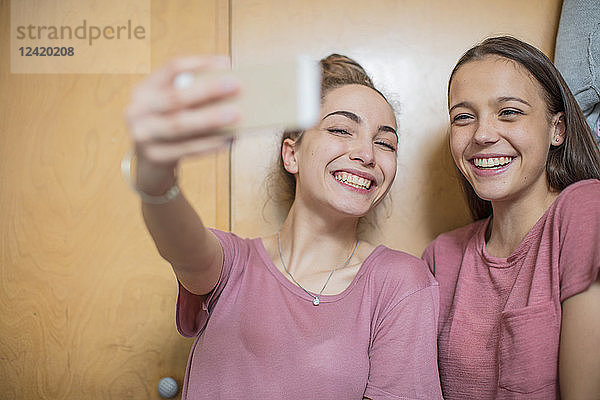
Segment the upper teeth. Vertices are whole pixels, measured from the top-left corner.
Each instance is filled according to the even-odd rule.
[[[510,163],[514,157],[502,157],[484,158],[474,158],[473,163],[478,167],[488,168],[501,166]]]
[[[355,175],[345,172],[339,172],[334,175],[336,180],[344,183],[354,187],[365,189],[369,189],[371,185],[371,180]]]

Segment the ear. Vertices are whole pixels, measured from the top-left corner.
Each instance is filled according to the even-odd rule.
[[[565,121],[564,112],[559,112],[552,117],[552,130],[551,145],[558,146],[562,145],[565,139],[566,130],[566,126]]]
[[[290,138],[286,138],[282,144],[281,153],[284,167],[286,171],[292,174],[298,173],[298,170],[296,142]]]

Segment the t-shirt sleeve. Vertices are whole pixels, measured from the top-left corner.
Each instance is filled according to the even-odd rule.
[[[560,246],[559,271],[560,275],[561,301],[587,290],[598,278],[600,267],[600,181],[591,181],[576,188],[565,198],[560,215]]]
[[[416,288],[413,292],[395,302],[378,317],[373,334],[372,344],[369,351],[370,371],[365,396],[372,399],[442,399],[437,362],[437,325],[439,301],[439,293],[437,283],[429,276],[425,278],[429,283]],[[424,265],[419,263],[423,273],[429,275]]]
[[[179,288],[176,312],[176,320],[177,328],[181,335],[187,337],[193,337],[202,333],[207,322],[210,314],[229,280],[233,266],[241,251],[243,241],[233,234],[213,229],[210,229],[217,238],[223,250],[223,267],[220,278],[215,287],[211,292],[205,295],[197,295],[190,292],[178,281]]]

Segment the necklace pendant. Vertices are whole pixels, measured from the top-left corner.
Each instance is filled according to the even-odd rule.
[[[318,297],[314,297],[313,301],[313,305],[316,306],[318,306],[320,303],[320,301]]]

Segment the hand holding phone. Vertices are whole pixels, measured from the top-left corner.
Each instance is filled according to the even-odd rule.
[[[256,131],[266,128],[280,128],[288,130],[301,130],[309,128],[316,124],[318,118],[320,106],[320,80],[321,72],[318,62],[301,56],[293,60],[276,64],[246,67],[227,70],[194,72],[185,72],[176,76],[173,83],[176,88],[186,88],[193,84],[213,79],[220,76],[232,76],[239,80],[241,85],[240,93],[232,99],[223,102],[230,102],[238,106],[242,114],[236,123],[221,131],[224,133],[235,134],[248,131]]]
[[[144,80],[133,92],[132,99],[125,113],[130,135],[140,162],[161,167],[172,167],[183,158],[218,150],[229,143],[231,136],[247,131],[256,132],[278,128],[291,130],[311,128],[317,121],[320,109],[320,83],[321,71],[318,63],[302,57],[289,62],[279,63],[275,65],[247,67],[228,70],[229,61],[226,57],[201,55],[173,60]],[[222,85],[227,79],[230,84]]]

